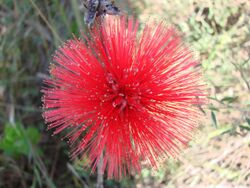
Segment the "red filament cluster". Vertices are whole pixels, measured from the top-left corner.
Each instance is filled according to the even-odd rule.
[[[192,137],[193,130],[197,125],[200,114],[198,106],[205,103],[206,94],[199,63],[193,57],[192,53],[182,42],[181,38],[174,29],[166,27],[164,23],[154,24],[146,24],[140,33],[139,24],[133,19],[123,17],[115,19],[106,19],[104,23],[92,31],[90,39],[84,35],[82,39],[75,39],[67,41],[55,54],[53,63],[50,68],[51,79],[43,81],[46,85],[42,90],[43,94],[44,116],[49,128],[55,130],[55,134],[65,130],[72,146],[72,156],[88,157],[94,170],[103,155],[103,171],[107,171],[108,176],[120,178],[128,173],[141,171],[141,161],[151,166],[156,166],[159,159],[177,154],[181,147],[186,145]]]

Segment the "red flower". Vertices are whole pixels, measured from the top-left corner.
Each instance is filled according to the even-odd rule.
[[[139,172],[141,168],[141,161],[145,161],[152,166],[157,166],[157,161],[167,156],[174,155],[179,151],[180,147],[187,144],[191,137],[192,131],[197,125],[197,121],[200,113],[197,106],[205,102],[205,93],[204,86],[201,80],[201,73],[198,62],[192,57],[192,53],[183,45],[180,37],[174,29],[166,27],[164,23],[145,26],[139,35],[138,23],[131,19],[124,18],[108,19],[103,24],[92,31],[90,39],[74,39],[67,42],[57,51],[50,69],[51,79],[45,81],[47,86],[42,90],[44,94],[43,102],[45,111],[44,116],[49,128],[53,128],[56,134],[64,130],[72,130],[67,136],[70,143],[74,144],[72,156],[83,156],[88,155],[94,169],[103,154],[103,172],[106,168],[109,177],[120,177],[133,170]]]

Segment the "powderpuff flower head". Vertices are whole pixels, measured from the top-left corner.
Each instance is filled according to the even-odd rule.
[[[44,117],[49,129],[54,129],[54,135],[64,130],[72,148],[72,156],[87,157],[91,163],[93,171],[95,170],[100,160],[102,160],[102,172],[106,171],[108,176],[119,178],[132,172],[140,172],[142,163],[157,168],[158,161],[169,156],[174,156],[188,143],[197,124],[200,113],[198,106],[205,102],[205,92],[201,71],[199,67],[199,62],[194,59],[192,53],[182,42],[181,38],[173,28],[169,28],[163,23],[148,23],[141,30],[137,21],[131,18],[120,17],[118,18],[106,18],[102,24],[94,27],[89,36],[84,36],[80,39],[73,38],[62,45],[55,54],[50,69],[51,78],[44,81],[43,98]]]

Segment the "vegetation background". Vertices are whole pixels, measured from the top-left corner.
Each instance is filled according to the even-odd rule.
[[[204,119],[194,140],[190,144],[190,148],[185,150],[178,159],[168,159],[158,171],[150,169],[144,169],[141,175],[134,175],[119,182],[105,179],[104,185],[111,188],[150,187],[156,188],[171,187],[250,187],[250,29],[250,4],[248,0],[138,0],[116,0],[116,4],[128,14],[136,16],[143,24],[149,18],[164,19],[171,25],[175,25],[181,32],[184,38],[197,53],[197,57],[200,59],[208,85],[210,94],[208,107],[202,109],[204,113]],[[51,132],[47,132],[41,114],[41,93],[42,79],[48,76],[48,66],[54,50],[65,40],[71,38],[73,34],[80,37],[80,31],[85,31],[85,26],[83,21],[84,7],[81,0],[0,0],[0,188],[7,188],[67,188],[94,187],[96,182],[96,176],[90,173],[90,168],[81,168],[86,166],[87,161],[69,161],[67,144],[59,140],[59,136],[51,138]]]

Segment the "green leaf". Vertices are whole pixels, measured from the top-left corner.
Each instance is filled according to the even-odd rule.
[[[218,108],[213,106],[214,105],[211,105],[207,107],[212,111],[217,111],[218,113],[219,109]]]
[[[221,99],[221,102],[233,103],[234,102],[238,99],[238,96],[234,97],[223,97],[225,98]]]
[[[25,141],[22,137],[22,133],[18,124],[6,124],[4,129],[4,133],[2,138],[0,141],[0,149],[1,149],[8,155],[13,156],[17,156],[20,154],[26,154],[28,149],[28,147],[26,143],[25,145]]]
[[[246,120],[248,124],[249,126],[250,124],[250,118],[246,118]]]
[[[250,126],[240,125],[239,127],[242,129],[244,129],[248,131],[250,131]]]
[[[38,169],[35,167],[34,168],[34,173],[38,182],[38,183],[41,188],[42,184],[42,179]]]
[[[213,125],[217,128],[218,127],[217,123],[217,119],[215,114],[214,111],[211,111],[211,116],[213,123]]]
[[[18,157],[23,154],[24,155],[28,156],[30,152],[30,144],[35,145],[39,142],[40,138],[40,134],[36,128],[30,127],[26,129],[21,125],[21,124],[18,123],[14,124],[6,124],[4,130],[3,136],[0,141],[0,149],[4,151],[4,153],[10,156],[14,157]]]
[[[209,140],[216,137],[227,133],[231,131],[233,128],[231,125],[225,125],[227,126],[223,126],[217,129],[216,130],[209,133],[207,139],[208,137],[208,141]]]

